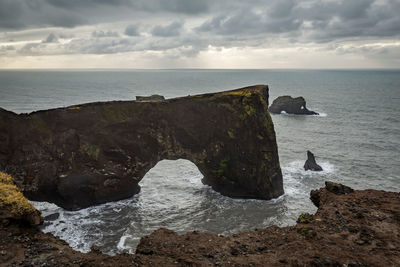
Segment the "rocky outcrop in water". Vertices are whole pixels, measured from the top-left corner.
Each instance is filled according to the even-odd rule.
[[[290,114],[305,115],[319,115],[319,114],[313,111],[308,110],[306,106],[306,102],[304,98],[302,97],[293,98],[290,96],[280,96],[274,100],[272,104],[269,108],[270,113],[280,114],[283,112]]]
[[[136,96],[136,100],[139,101],[160,101],[165,100],[164,96],[156,94],[149,96]]]
[[[140,188],[138,184],[145,174],[159,161],[165,159],[187,159],[193,162],[204,176],[203,182],[222,194],[230,197],[268,199],[275,198],[283,194],[282,176],[278,156],[274,127],[268,111],[268,86],[259,85],[225,92],[214,93],[157,101],[117,101],[86,104],[19,115],[0,109],[0,169],[13,175],[17,184],[26,196],[34,200],[53,202],[67,209],[76,209],[96,204],[127,198],[138,192]]]
[[[98,247],[93,247],[90,253],[81,253],[73,250],[64,242],[49,234],[44,234],[34,227],[26,227],[7,220],[0,221],[0,266],[150,266],[293,266],[400,266],[400,252],[397,247],[400,242],[400,194],[375,190],[355,190],[337,183],[327,182],[326,187],[313,191],[314,198],[318,198],[318,211],[314,214],[300,214],[297,225],[280,228],[275,226],[238,233],[231,236],[217,235],[195,231],[181,235],[166,229],[160,229],[142,238],[135,254],[122,254],[111,256],[101,253]]]
[[[307,159],[304,165],[304,168],[307,172],[307,170],[316,171],[321,171],[323,170],[321,166],[317,164],[313,153],[309,151],[307,151]]]

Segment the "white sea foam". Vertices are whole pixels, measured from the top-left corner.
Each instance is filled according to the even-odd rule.
[[[286,166],[283,166],[282,169],[285,175],[286,174],[291,174],[293,173],[300,174],[303,176],[315,176],[329,174],[333,173],[335,170],[335,166],[329,162],[327,161],[319,161],[318,164],[322,167],[323,171],[316,172],[314,171],[305,171],[303,166],[305,161],[299,160],[297,160],[290,163]]]
[[[117,249],[122,252],[123,251],[129,250],[128,251],[132,248],[130,246],[126,246],[125,243],[127,238],[131,237],[131,235],[122,235],[117,245]]]
[[[222,195],[214,191],[208,186],[201,183],[202,176],[193,163],[178,161],[172,165],[167,160],[150,172],[143,180],[141,193],[130,199],[112,202],[76,211],[67,211],[53,204],[44,202],[34,202],[35,206],[43,212],[43,217],[57,212],[61,215],[55,221],[46,221],[42,232],[50,233],[66,241],[72,248],[87,253],[93,245],[104,246],[109,253],[122,252],[134,253],[142,235],[148,234],[160,227],[165,227],[177,231],[189,231],[200,228],[204,230],[219,229],[218,233],[225,231],[230,233],[247,229],[252,225],[244,215],[236,222],[227,227],[225,221],[220,221],[215,213],[224,212],[235,214],[236,208],[245,211],[249,206],[252,211],[256,210],[269,214],[279,206],[286,205],[287,201],[294,202],[301,202],[300,198],[307,198],[308,190],[301,177],[311,177],[333,172],[335,168],[328,162],[320,161],[324,171],[317,173],[303,171],[303,161],[295,161],[282,168],[284,177],[285,194],[269,201],[249,199],[233,199]],[[258,226],[264,226],[281,222],[277,216],[271,214],[271,218]],[[281,210],[285,214],[294,214],[297,210]],[[217,229],[213,226],[219,225]]]
[[[305,171],[303,166],[305,161],[298,160],[291,162],[287,165],[282,167],[282,171],[284,179],[284,186],[285,192],[288,196],[301,195],[306,195],[309,193],[309,189],[306,184],[310,182],[315,183],[321,182],[319,178],[324,178],[321,180],[325,180],[327,176],[332,175],[336,171],[334,165],[327,161],[319,161],[318,163],[323,169],[323,171],[316,172],[314,171]]]
[[[327,113],[319,112],[315,111],[320,114],[318,115],[314,115],[312,116],[321,117],[327,117]]]
[[[59,238],[65,241],[74,249],[83,252],[89,252],[91,247],[94,245],[99,245],[102,241],[104,234],[100,227],[108,223],[103,220],[102,213],[113,213],[118,214],[124,206],[129,205],[134,199],[134,198],[118,201],[104,204],[83,209],[76,211],[68,211],[54,204],[46,202],[40,202],[32,201],[33,205],[39,210],[41,211],[44,217],[51,214],[59,213],[59,217],[53,221],[45,221],[45,222],[41,230],[45,233],[50,233]]]

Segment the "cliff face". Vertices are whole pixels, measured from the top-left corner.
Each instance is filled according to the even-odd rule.
[[[0,169],[13,175],[18,185],[29,198],[53,202],[67,209],[75,209],[129,197],[139,191],[139,180],[159,161],[165,159],[187,159],[193,162],[204,176],[203,182],[222,194],[233,197],[268,199],[277,197],[283,193],[282,179],[273,124],[268,111],[268,86],[259,85],[231,91],[178,98],[161,101],[118,101],[86,104],[19,115],[0,109]]]

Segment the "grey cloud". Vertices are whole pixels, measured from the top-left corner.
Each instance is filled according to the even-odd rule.
[[[250,0],[246,1],[234,0],[229,1],[147,0],[33,0],[29,1],[15,0],[0,0],[0,28],[11,29],[30,27],[36,27],[40,30],[29,30],[12,33],[8,38],[14,37],[17,41],[38,40],[50,31],[44,28],[49,26],[68,27],[95,24],[82,30],[51,29],[60,38],[65,39],[62,34],[71,32],[76,36],[64,42],[50,44],[44,43],[32,43],[21,48],[17,45],[18,52],[27,55],[40,55],[48,53],[71,54],[75,53],[104,54],[151,50],[160,51],[170,51],[173,55],[194,56],[203,50],[207,50],[209,45],[216,47],[267,47],[274,43],[328,43],[324,45],[352,40],[381,39],[397,39],[400,35],[400,0],[305,0],[301,1],[291,0]],[[365,49],[353,48],[361,53],[368,53]],[[141,32],[148,32],[152,35],[144,34],[140,35],[139,24]],[[389,54],[393,55],[396,49],[391,49]],[[129,36],[142,36],[139,38],[129,38]],[[339,48],[330,48],[339,53]],[[12,16],[4,10],[11,10]],[[93,29],[113,29],[111,31]],[[373,51],[386,51],[377,48]],[[86,34],[89,28],[91,35]],[[192,30],[188,25],[194,25]]]
[[[44,2],[46,2],[51,5],[62,8],[71,9],[75,9],[85,7],[92,7],[98,5],[107,5],[114,6],[127,5],[131,5],[131,1],[127,0],[47,0]]]
[[[171,0],[167,1],[163,0],[32,0],[28,1],[20,0],[0,0],[0,29],[22,29],[27,28],[52,26],[61,27],[74,27],[80,25],[90,25],[98,23],[111,22],[126,20],[132,18],[132,14],[137,14],[141,12],[154,14],[172,13],[192,15],[206,12],[209,8],[209,0],[190,1],[184,0]]]
[[[37,54],[37,48],[38,48],[43,44],[37,43],[29,43],[18,49],[17,53],[18,52],[20,54],[29,55],[33,55]]]
[[[0,46],[0,52],[7,52],[16,50],[15,46],[8,45],[6,46]]]
[[[138,25],[128,25],[125,30],[125,35],[132,36],[139,36],[139,34],[140,36],[139,29]]]
[[[92,37],[98,38],[111,37],[119,37],[119,36],[118,32],[112,31],[104,31],[100,30],[98,31],[93,31],[92,33]]]
[[[210,20],[205,22],[194,31],[203,32],[212,32],[223,35],[248,35],[272,33],[290,32],[299,29],[301,22],[297,20],[293,20],[286,17],[273,19],[269,19],[265,14],[256,13],[250,10],[243,10],[230,16],[220,15],[215,17]]]
[[[2,0],[0,3],[0,28],[4,28],[13,29],[19,28],[23,25],[22,24],[20,20],[23,10],[22,4],[18,1],[12,0]]]
[[[58,42],[58,38],[57,37],[54,33],[50,33],[45,40],[42,41],[42,43],[54,43]]]
[[[280,1],[272,1],[267,4],[260,4],[258,9],[253,8],[243,9],[239,11],[221,13],[213,16],[194,30],[198,32],[207,32],[211,34],[224,35],[254,35],[283,34],[283,37],[287,37],[294,41],[298,41],[325,42],[329,42],[338,38],[378,37],[383,36],[391,37],[400,35],[400,17],[397,15],[400,11],[400,3],[393,0],[380,1],[376,0],[328,1],[321,0],[305,1],[284,0]]]
[[[154,27],[151,32],[153,36],[166,37],[176,36],[180,35],[180,33],[183,27],[183,23],[181,22],[175,21],[177,22],[172,22],[171,24],[164,26],[159,25]]]
[[[175,13],[194,14],[203,13],[209,10],[209,2],[204,0],[174,0],[172,1],[160,1],[162,8],[168,11],[177,12]]]

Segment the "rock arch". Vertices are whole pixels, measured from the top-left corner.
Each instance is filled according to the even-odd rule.
[[[140,190],[138,183],[146,173],[161,159],[188,159],[196,165],[204,176],[203,182],[222,194],[232,197],[245,198],[271,199],[283,194],[282,178],[273,123],[268,112],[268,85],[258,85],[230,91],[177,98],[160,101],[117,101],[92,103],[19,115],[0,109],[0,168],[13,175],[18,185],[29,198],[53,202],[67,209],[76,209],[132,196]]]

